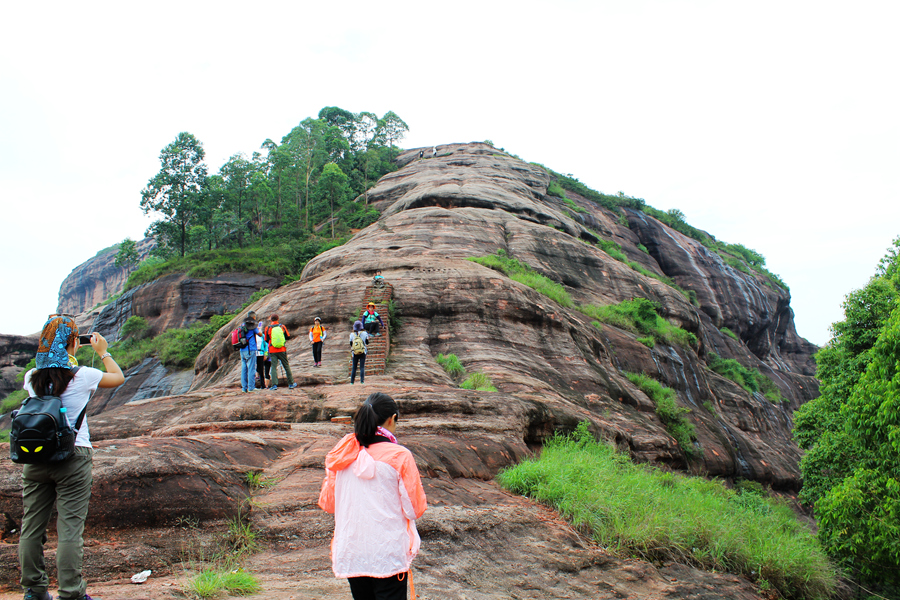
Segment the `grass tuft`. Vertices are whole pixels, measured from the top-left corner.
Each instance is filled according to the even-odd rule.
[[[658,314],[656,304],[644,298],[637,298],[632,300],[627,300],[617,304],[599,306],[595,305],[584,305],[577,307],[581,312],[601,322],[607,323],[626,330],[652,337],[658,342],[696,348],[697,339],[694,334],[672,324]]]
[[[687,408],[678,406],[676,402],[676,394],[674,390],[664,386],[659,382],[644,374],[625,372],[626,377],[650,398],[656,406],[656,412],[670,434],[676,441],[684,453],[689,457],[694,456],[697,452],[693,442],[696,438],[693,424],[684,416],[692,411]]]
[[[466,389],[484,391],[496,392],[498,391],[492,384],[490,377],[482,372],[479,371],[472,374],[460,385],[461,388]]]
[[[235,596],[248,596],[260,592],[262,588],[257,578],[252,574],[240,569],[228,571],[218,566],[211,566],[203,569],[191,580],[189,588],[192,593],[203,599],[215,598],[224,594]]]
[[[465,369],[455,354],[438,354],[436,360],[442,367],[448,375],[455,380],[462,379],[466,377]]]

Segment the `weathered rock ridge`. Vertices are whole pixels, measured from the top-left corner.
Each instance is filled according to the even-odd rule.
[[[400,155],[401,170],[384,177],[368,194],[382,218],[344,244],[309,261],[299,281],[277,289],[250,307],[263,315],[277,312],[294,337],[286,346],[298,389],[239,393],[240,364],[226,337],[238,320],[222,328],[199,356],[190,390],[179,395],[136,398],[124,390],[89,418],[97,454],[86,563],[87,576],[111,579],[152,567],[165,575],[190,544],[211,544],[224,518],[247,515],[268,546],[247,567],[267,574],[267,596],[326,597],[345,592],[346,583],[331,577],[328,548],[332,518],[316,508],[325,452],[349,429],[331,419],[350,415],[368,392],[385,391],[397,399],[401,409],[400,440],[415,453],[431,507],[418,523],[424,543],[416,565],[416,588],[426,598],[757,598],[751,585],[737,577],[613,558],[542,507],[504,492],[491,481],[498,470],[523,458],[555,432],[588,420],[594,431],[637,459],[722,478],[751,478],[788,492],[799,488],[799,452],[791,439],[791,411],[818,393],[809,356],[815,348],[795,333],[788,293],[729,267],[700,245],[643,213],[625,211],[626,219],[572,193],[568,196],[587,213],[576,213],[547,193],[548,173],[480,143],[441,146],[438,158],[417,160],[418,148]],[[634,334],[611,325],[595,326],[590,318],[467,258],[495,253],[500,250],[566,287],[576,304],[607,304],[642,296],[656,302],[665,318],[697,335],[697,348],[641,344]],[[347,332],[375,268],[393,285],[395,332],[386,373],[351,387],[347,375]],[[628,380],[624,372],[644,372],[675,390],[698,434],[693,459],[685,455],[655,413],[654,402]],[[758,368],[774,381],[787,401],[775,405],[707,369],[709,352]],[[488,373],[498,392],[460,390],[433,358],[439,353],[455,353],[468,372]],[[21,483],[15,466],[0,466],[0,511],[21,519]],[[697,308],[681,292],[612,258],[591,241],[615,240],[631,260],[697,294]],[[329,331],[321,368],[314,368],[305,331],[317,315]],[[12,583],[16,578],[13,547],[0,543],[0,579]],[[255,493],[247,487],[246,472],[257,473],[275,483]],[[720,326],[734,330],[740,341],[720,333]],[[137,597],[125,590],[115,589],[115,597]]]
[[[34,358],[37,350],[38,340],[37,336],[27,336],[0,334],[0,398],[4,397],[21,386],[14,380],[29,361]]]
[[[76,267],[61,284],[57,312],[77,315],[96,306],[121,291],[129,275],[137,267],[125,268],[114,265],[118,251],[117,246],[101,253]],[[139,261],[145,259],[157,244],[154,238],[146,238],[135,243]]]

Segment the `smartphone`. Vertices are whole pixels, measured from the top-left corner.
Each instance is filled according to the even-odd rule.
[[[82,345],[90,345],[91,343],[92,334],[88,334],[84,335],[80,335],[78,336],[79,344]]]

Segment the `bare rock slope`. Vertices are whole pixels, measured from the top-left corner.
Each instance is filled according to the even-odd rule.
[[[724,478],[748,477],[788,491],[799,488],[798,451],[790,436],[792,410],[818,393],[809,362],[813,346],[795,334],[787,292],[729,267],[699,244],[642,213],[628,211],[625,219],[571,193],[582,214],[548,193],[548,173],[480,143],[443,146],[437,158],[416,161],[418,149],[400,155],[401,169],[383,178],[368,196],[383,216],[344,245],[312,259],[297,282],[275,290],[251,307],[261,314],[278,313],[293,335],[287,351],[299,388],[239,393],[240,366],[226,336],[238,320],[220,330],[198,358],[191,390],[179,396],[134,399],[90,416],[91,435],[98,440],[85,570],[116,597],[146,597],[113,581],[147,567],[159,572],[152,597],[172,597],[172,565],[212,545],[227,518],[247,518],[267,544],[246,566],[264,577],[268,597],[324,598],[346,593],[346,582],[333,580],[329,566],[330,517],[316,508],[325,452],[350,428],[331,419],[348,416],[369,392],[384,391],[396,398],[401,406],[400,440],[415,453],[431,506],[419,524],[424,546],[415,564],[415,584],[421,598],[757,598],[751,584],[732,576],[613,558],[541,506],[506,493],[492,481],[498,470],[525,457],[549,436],[587,419],[594,431],[637,459]],[[594,320],[468,258],[500,251],[565,286],[576,305],[604,305],[643,296],[656,302],[665,318],[697,335],[696,346],[643,345],[634,333]],[[393,285],[394,330],[386,373],[351,386],[347,377],[348,333],[375,268]],[[656,414],[654,402],[629,381],[624,372],[643,372],[675,390],[698,434],[691,457],[678,446]],[[786,401],[776,405],[707,369],[710,352],[760,370],[775,382]],[[461,390],[434,360],[438,353],[455,353],[468,371],[488,374],[498,392]],[[699,308],[681,292],[616,260],[592,243],[602,239],[617,241],[631,261],[696,293]],[[0,510],[19,520],[21,486],[15,466],[0,468]],[[317,315],[329,331],[321,368],[314,368],[305,331]],[[11,585],[16,578],[14,546],[0,543],[0,578]],[[270,484],[260,490],[249,489],[247,472]],[[727,326],[740,340],[721,333]]]

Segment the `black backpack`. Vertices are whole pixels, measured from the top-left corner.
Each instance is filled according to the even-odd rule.
[[[44,464],[61,462],[70,457],[74,452],[77,433],[82,424],[87,406],[81,411],[74,428],[69,423],[60,398],[56,396],[49,395],[41,397],[28,397],[13,417],[10,432],[10,457],[13,462],[21,464]]]

